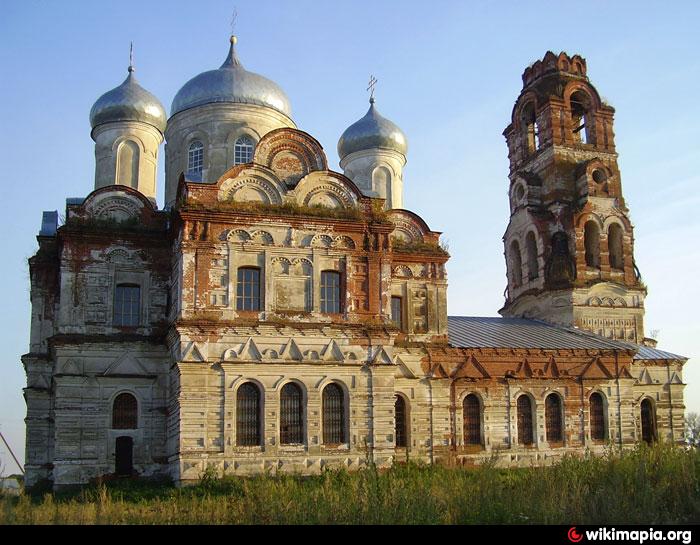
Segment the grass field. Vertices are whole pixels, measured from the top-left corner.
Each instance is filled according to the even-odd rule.
[[[197,485],[177,489],[169,483],[135,480],[114,480],[59,494],[28,494],[0,499],[0,524],[329,524],[480,524],[674,524],[700,522],[700,451],[657,445],[652,448],[642,445],[622,454],[611,452],[603,457],[565,458],[558,464],[544,468],[500,469],[488,464],[473,468],[451,468],[410,464],[398,465],[387,471],[378,471],[372,468],[355,472],[331,471],[312,477],[263,475],[249,478],[230,477],[218,479],[205,475]]]

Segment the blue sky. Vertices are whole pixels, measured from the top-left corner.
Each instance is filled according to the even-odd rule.
[[[687,409],[700,412],[700,321],[697,308],[700,291],[696,277],[700,260],[700,173],[700,113],[699,2],[580,2],[334,1],[122,1],[116,2],[4,0],[0,30],[0,148],[5,154],[0,182],[3,271],[1,289],[6,311],[0,314],[0,335],[5,355],[0,376],[0,428],[22,459],[24,454],[24,375],[19,356],[27,351],[30,315],[27,258],[35,252],[42,210],[64,210],[66,197],[86,196],[94,185],[94,151],[88,119],[91,104],[104,92],[118,85],[125,78],[130,40],[134,42],[136,74],[141,84],[161,99],[168,110],[176,91],[196,73],[218,67],[226,57],[232,9],[237,8],[238,53],[245,67],[275,80],[288,94],[297,126],[319,139],[333,168],[339,170],[336,147],[339,134],[367,111],[367,82],[371,73],[379,79],[376,92],[378,110],[403,128],[409,141],[408,161],[404,174],[404,205],[422,216],[433,230],[443,231],[453,257],[448,264],[450,314],[494,316],[502,305],[506,282],[502,239],[508,220],[507,150],[502,134],[522,85],[522,70],[549,50],[578,53],[587,59],[589,77],[602,96],[616,108],[615,131],[624,192],[635,226],[636,262],[648,287],[645,331],[658,330],[659,347],[691,358],[684,371]],[[4,446],[0,445],[0,465],[15,471]],[[164,192],[161,148],[159,204]]]

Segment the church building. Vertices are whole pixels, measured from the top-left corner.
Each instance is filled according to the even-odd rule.
[[[278,84],[243,67],[233,37],[222,66],[195,76],[177,92],[168,115],[158,99],[138,84],[131,65],[122,84],[98,98],[89,114],[95,149],[95,188],[84,198],[67,198],[63,225],[55,212],[44,212],[36,254],[29,259],[32,308],[30,350],[21,358],[26,372],[26,484],[49,479],[56,487],[87,482],[100,475],[170,476],[177,485],[198,481],[206,470],[229,475],[285,472],[312,474],[330,468],[386,467],[403,460],[470,465],[495,457],[502,467],[551,463],[567,453],[602,452],[606,445],[631,446],[641,441],[682,441],[684,414],[682,368],[687,358],[656,349],[643,333],[645,286],[635,265],[633,229],[622,191],[613,131],[614,108],[602,100],[588,78],[584,58],[549,52],[524,71],[522,89],[505,132],[510,162],[510,219],[504,237],[508,285],[502,317],[447,316],[448,253],[424,219],[403,207],[403,171],[408,155],[407,138],[396,124],[381,115],[372,97],[366,114],[347,128],[338,141],[341,173],[329,167],[322,144],[294,124],[289,100]],[[165,140],[165,209],[156,208],[158,153]]]

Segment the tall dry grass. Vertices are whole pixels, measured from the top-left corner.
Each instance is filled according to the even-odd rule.
[[[206,474],[199,485],[181,488],[141,481],[118,481],[86,487],[77,492],[1,499],[0,524],[435,524],[496,524],[523,523],[546,524],[674,524],[700,521],[700,450],[688,451],[668,445],[641,446],[621,454],[611,451],[603,457],[567,457],[555,465],[543,468],[499,469],[492,463],[469,469],[410,464],[398,465],[383,473],[372,468],[351,473],[344,471],[326,471],[321,476],[303,477],[291,475],[215,479]]]

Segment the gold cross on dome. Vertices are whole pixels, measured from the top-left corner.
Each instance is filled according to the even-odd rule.
[[[374,99],[374,92],[376,84],[378,81],[372,74],[369,81],[369,85],[367,88],[368,91],[370,91],[370,99]]]

